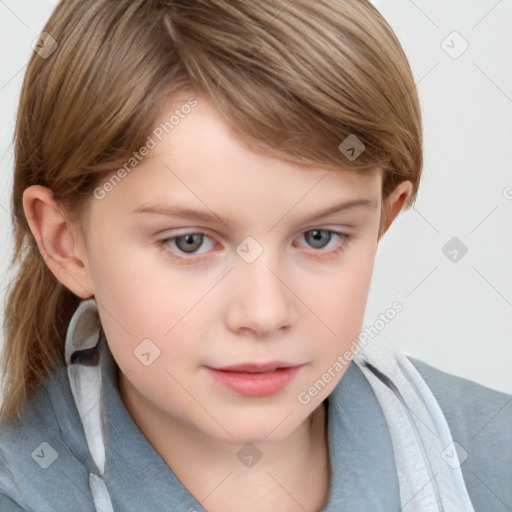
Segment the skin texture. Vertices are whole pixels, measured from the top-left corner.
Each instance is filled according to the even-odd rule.
[[[63,208],[52,200],[51,190],[37,185],[27,188],[22,199],[32,232],[51,270],[64,285],[83,299],[95,296],[108,344],[120,369],[119,386],[125,405],[142,432],[193,495],[210,511],[251,510],[297,510],[297,502],[307,510],[317,510],[325,504],[329,486],[329,466],[324,401],[342,376],[346,366],[307,406],[297,401],[299,393],[310,388],[349,346],[361,330],[379,237],[389,227],[382,224],[382,211],[387,211],[389,224],[400,210],[412,187],[404,181],[383,204],[380,170],[365,177],[342,169],[330,170],[301,166],[251,151],[239,141],[207,99],[196,95],[199,105],[102,199],[91,197],[84,239],[69,220]],[[279,393],[264,397],[245,397],[214,382],[205,367],[277,360],[303,365],[291,383]],[[133,213],[137,208],[158,203],[169,207],[179,205],[226,217],[227,222],[171,218],[163,214]],[[332,206],[360,198],[371,200],[373,207],[354,207],[313,220],[314,215]],[[235,250],[250,235],[264,251],[250,264]],[[236,455],[247,442],[255,443],[262,457],[253,467],[245,467]],[[184,94],[165,105],[158,123],[165,121],[191,94]],[[155,359],[147,367],[136,355],[142,340]],[[194,233],[205,234],[190,241],[173,237]],[[348,240],[331,232],[348,234]]]

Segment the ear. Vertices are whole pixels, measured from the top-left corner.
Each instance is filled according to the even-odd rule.
[[[402,208],[407,199],[410,197],[413,187],[411,181],[404,181],[397,186],[394,191],[390,193],[388,197],[383,201],[381,215],[381,223],[379,229],[379,240],[388,229]]]
[[[26,187],[23,193],[23,208],[31,231],[37,243],[39,249],[48,267],[58,280],[78,297],[85,299],[93,296],[93,288],[90,280],[85,252],[81,247],[75,226],[67,220],[64,210],[53,198],[53,193],[51,189],[37,185]]]

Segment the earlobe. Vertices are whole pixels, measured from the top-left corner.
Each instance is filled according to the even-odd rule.
[[[398,214],[402,209],[405,203],[410,196],[413,188],[411,181],[404,181],[397,186],[394,191],[390,193],[383,203],[381,219],[381,224],[379,230],[379,240],[388,229]]]
[[[36,184],[25,189],[23,195],[23,208],[31,231],[36,241],[41,254],[50,270],[60,282],[76,295],[84,300],[94,295],[85,255],[78,245],[77,235],[72,225],[66,218],[62,208],[53,198],[53,193],[51,189]]]

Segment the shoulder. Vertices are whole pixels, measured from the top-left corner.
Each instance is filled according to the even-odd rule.
[[[27,512],[27,509],[26,509],[22,507],[18,504],[10,499],[8,495],[1,493],[0,494],[0,510],[2,510],[2,512]]]
[[[408,356],[411,361],[431,390],[449,422],[449,426],[464,430],[466,436],[472,439],[479,437],[509,436],[512,441],[512,395],[493,389],[470,380],[443,371],[415,358]]]
[[[476,511],[482,510],[507,511],[512,510],[512,395],[488,387],[467,379],[443,371],[415,358],[407,356],[431,390],[445,416],[458,453],[465,482]]]
[[[81,506],[80,510],[90,510],[87,489],[88,474],[87,459],[88,450],[79,416],[73,403],[69,388],[66,390],[67,379],[65,368],[60,368],[44,381],[28,402],[19,421],[0,423],[0,510],[12,511],[25,510],[57,511],[64,510],[76,510],[76,505]],[[85,485],[82,492],[78,491],[80,487]]]

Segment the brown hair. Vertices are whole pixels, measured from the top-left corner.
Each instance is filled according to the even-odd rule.
[[[31,393],[63,359],[63,349],[68,323],[80,299],[60,283],[48,268],[27,223],[22,203],[23,190],[34,184],[46,186],[79,223],[84,217],[95,186],[143,145],[165,99],[181,90],[195,91],[208,97],[249,147],[300,164],[362,172],[383,168],[383,199],[404,179],[413,182],[413,191],[406,206],[414,204],[422,167],[422,130],[420,108],[411,69],[397,37],[375,7],[366,0],[118,0],[61,0],[44,29],[59,45],[51,55],[32,54],[22,88],[15,133],[15,161],[12,205],[15,247],[11,265],[17,269],[8,290],[4,324],[5,343],[3,358],[4,397],[1,418],[18,419]],[[365,144],[365,149],[354,161],[347,158],[338,147],[351,134]]]

